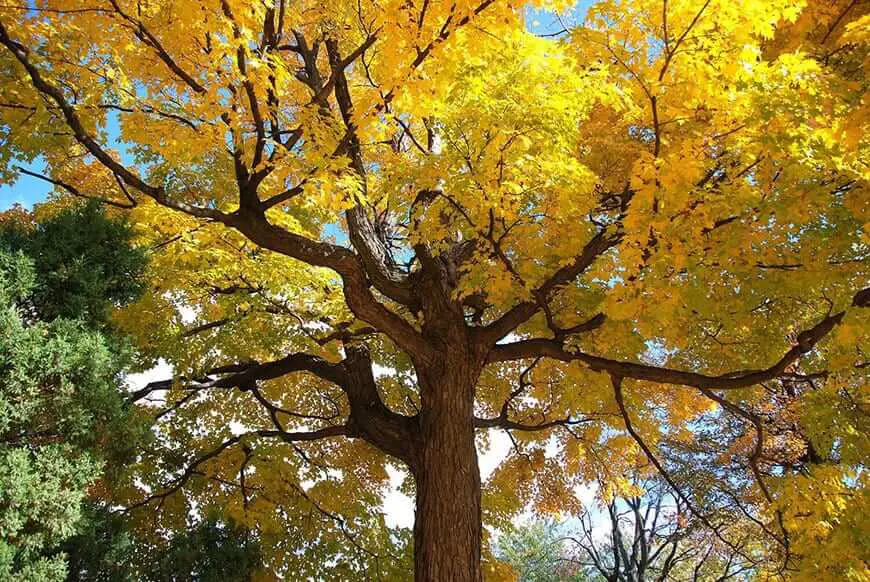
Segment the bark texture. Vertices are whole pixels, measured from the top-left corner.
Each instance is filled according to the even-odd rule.
[[[480,566],[481,550],[481,483],[474,438],[474,420],[473,411],[474,389],[480,371],[479,364],[467,354],[456,354],[457,359],[447,360],[420,373],[420,383],[424,405],[418,417],[419,439],[413,466],[417,492],[414,534],[415,552],[415,581],[420,582],[452,581],[459,582],[480,582],[482,578]]]

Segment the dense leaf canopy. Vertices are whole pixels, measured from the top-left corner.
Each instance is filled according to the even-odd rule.
[[[431,514],[428,484],[461,507],[460,476],[477,471],[477,463],[445,452],[487,447],[489,429],[509,432],[514,449],[483,485],[482,522],[498,528],[527,506],[544,513],[576,510],[575,486],[597,482],[602,499],[632,491],[628,476],[642,466],[661,474],[691,512],[726,545],[752,531],[769,552],[762,576],[867,580],[867,495],[870,205],[867,124],[868,3],[852,1],[603,0],[547,38],[531,33],[524,22],[527,8],[562,13],[573,3],[511,0],[205,1],[39,0],[31,6],[0,6],[0,173],[15,176],[19,161],[41,158],[58,195],[92,198],[125,212],[153,254],[144,296],[114,319],[147,355],[171,363],[176,377],[136,393],[161,399],[156,447],[142,456],[122,500],[166,527],[183,523],[192,508],[214,507],[260,531],[270,571],[352,579],[407,575],[407,554],[384,522],[380,503],[390,464],[409,467],[418,494],[417,575],[421,577]],[[474,522],[481,499],[471,491],[466,512]],[[495,579],[503,571],[490,559],[484,571]]]
[[[142,277],[145,265],[144,249],[132,247],[130,243],[134,236],[128,223],[107,218],[98,202],[74,206],[40,222],[25,214],[17,216],[13,212],[4,220],[0,238],[0,242],[7,250],[23,253],[37,263],[36,280],[31,291],[30,306],[41,319],[50,320],[60,317],[85,320],[89,325],[100,326],[107,323],[110,308],[129,303],[138,298],[142,290]]]

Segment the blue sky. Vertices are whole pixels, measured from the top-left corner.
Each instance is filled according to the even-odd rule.
[[[21,175],[13,184],[0,184],[0,211],[6,210],[15,204],[20,204],[25,207],[30,208],[35,203],[45,199],[45,198],[52,189],[51,185],[41,180],[25,175]],[[37,160],[33,164],[19,164],[30,171],[41,172],[43,168],[43,164]]]
[[[25,174],[20,174],[17,180],[12,183],[0,183],[0,211],[7,210],[15,204],[19,204],[29,209],[36,203],[43,201],[53,189],[52,185],[45,181]],[[108,142],[114,150],[118,151],[123,162],[128,165],[132,165],[133,161],[129,154],[123,142],[119,140],[120,130],[117,115],[109,114],[105,130]],[[12,163],[35,173],[44,173],[45,165],[41,158],[37,157],[32,163],[20,162]]]

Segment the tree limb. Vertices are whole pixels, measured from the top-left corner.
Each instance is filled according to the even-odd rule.
[[[176,478],[171,481],[162,491],[147,496],[143,499],[125,508],[124,512],[126,513],[149,504],[156,500],[162,500],[180,490],[196,473],[199,466],[208,461],[218,457],[226,450],[250,438],[278,438],[288,443],[297,442],[307,442],[339,436],[348,435],[348,427],[341,425],[324,427],[318,430],[302,432],[286,432],[279,430],[256,430],[237,435],[225,441],[213,449],[199,456]]]
[[[539,311],[553,293],[561,287],[568,283],[588,269],[598,257],[617,244],[619,237],[615,235],[610,235],[603,229],[597,233],[584,247],[571,263],[559,269],[533,291],[533,296],[541,299],[534,301],[524,301],[511,308],[499,318],[481,330],[480,335],[484,341],[494,343],[508,334]]]
[[[810,351],[840,323],[845,315],[845,310],[827,316],[810,329],[798,334],[796,343],[773,365],[763,369],[735,372],[714,376],[662,367],[610,359],[581,352],[570,352],[565,350],[561,341],[550,339],[531,339],[493,346],[488,359],[489,363],[541,357],[548,357],[566,362],[579,360],[595,371],[606,372],[619,377],[715,390],[731,390],[747,387],[779,377],[795,362]],[[863,307],[870,306],[870,288],[857,292],[852,301],[852,306]]]

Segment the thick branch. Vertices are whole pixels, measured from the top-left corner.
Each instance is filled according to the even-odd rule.
[[[258,381],[275,379],[294,372],[309,372],[340,386],[348,381],[340,364],[333,364],[318,357],[302,353],[295,353],[278,360],[264,363],[251,362],[218,368],[208,371],[207,376],[226,374],[216,379],[201,379],[190,385],[191,389],[226,388],[253,386]],[[173,384],[172,380],[163,380],[149,383],[143,388],[130,394],[130,401],[135,402],[158,390],[166,390],[171,388]]]
[[[411,305],[416,303],[407,280],[398,270],[375,225],[366,214],[364,206],[359,202],[346,213],[350,241],[359,254],[368,275],[375,287],[387,296],[405,305]],[[347,130],[347,153],[353,170],[357,175],[364,193],[367,189],[366,180],[366,172],[361,147],[353,120],[353,103],[344,70],[348,61],[340,57],[337,40],[327,40],[326,45],[332,72],[330,80],[334,82],[335,95],[343,121]]]
[[[603,229],[589,241],[571,263],[561,268],[554,273],[533,292],[533,296],[539,300],[525,301],[516,305],[481,331],[484,341],[494,343],[508,334],[530,318],[544,306],[554,292],[574,279],[588,269],[599,256],[617,244],[619,240],[617,236],[608,235]]]
[[[346,395],[350,406],[350,415],[345,427],[347,436],[362,438],[384,452],[404,461],[410,460],[413,443],[413,432],[412,419],[394,412],[387,407],[381,398],[372,371],[372,363],[366,347],[362,344],[350,343],[344,347],[348,357],[340,363],[334,364],[315,356],[302,353],[295,353],[281,359],[265,363],[249,362],[214,368],[206,373],[206,378],[189,382],[183,387],[190,390],[201,390],[227,388],[238,388],[244,391],[251,391],[254,397],[266,409],[279,432],[283,432],[278,413],[307,418],[315,418],[282,409],[267,401],[257,389],[257,382],[271,380],[296,372],[308,372],[339,386]],[[173,383],[170,379],[151,383],[130,395],[130,400],[134,402],[143,398],[154,391],[172,389]]]
[[[531,432],[540,431],[557,427],[572,426],[589,422],[589,419],[573,419],[569,417],[547,421],[536,424],[526,424],[517,422],[501,416],[490,418],[474,418],[474,426],[477,428],[499,428],[507,430],[516,430],[524,432]]]
[[[343,365],[348,378],[345,390],[347,394],[351,409],[349,426],[353,429],[352,436],[359,436],[383,451],[409,464],[414,457],[414,448],[416,444],[416,419],[396,413],[388,408],[381,397],[373,375],[371,359],[367,347],[362,343],[350,343],[345,346],[347,357]]]
[[[581,352],[570,352],[565,350],[560,341],[548,339],[533,339],[495,346],[490,353],[489,362],[508,361],[541,357],[548,357],[564,361],[579,361],[585,363],[592,370],[604,372],[620,377],[707,389],[728,390],[747,387],[779,377],[786,371],[788,367],[810,351],[840,323],[846,312],[841,311],[827,316],[814,326],[798,335],[796,343],[772,366],[757,370],[737,372],[714,376],[643,364],[610,359]],[[870,296],[865,289],[854,296],[853,305],[864,306],[870,301]]]
[[[168,198],[163,187],[150,184],[111,156],[86,130],[74,107],[67,100],[60,89],[45,80],[37,67],[31,62],[27,48],[10,38],[4,25],[0,22],[0,43],[8,48],[27,71],[35,88],[59,107],[76,140],[92,155],[126,184],[144,193],[162,205],[201,218],[214,220],[237,229],[258,245],[315,266],[327,267],[339,273],[343,278],[345,295],[349,308],[361,319],[381,329],[405,350],[426,353],[426,347],[420,335],[409,323],[377,301],[369,289],[369,280],[357,256],[351,251],[337,245],[313,240],[269,224],[262,211],[243,211],[227,214],[213,208],[199,207]]]
[[[349,308],[360,319],[367,322],[381,330],[406,351],[426,354],[428,349],[421,335],[403,318],[379,302],[369,288],[370,282],[358,257],[350,250],[333,244],[312,240],[272,225],[261,215],[247,212],[233,215],[223,222],[236,228],[257,245],[316,266],[331,268],[341,275],[344,283],[344,295]]]

